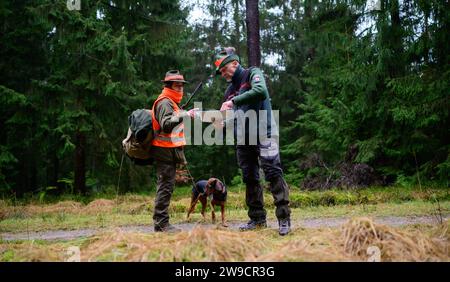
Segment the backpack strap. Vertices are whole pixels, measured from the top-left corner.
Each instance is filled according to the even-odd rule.
[[[153,130],[157,131],[160,130],[161,127],[155,116],[155,110],[158,102],[164,99],[168,99],[172,104],[176,112],[180,110],[179,109],[175,102],[169,98],[165,96],[162,96],[158,98],[157,99],[153,104],[151,113],[152,117],[152,124]]]

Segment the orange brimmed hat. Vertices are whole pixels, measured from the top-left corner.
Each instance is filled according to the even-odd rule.
[[[175,82],[190,83],[187,81],[185,81],[183,75],[178,71],[180,70],[171,70],[166,73],[164,80],[160,80],[163,82]]]

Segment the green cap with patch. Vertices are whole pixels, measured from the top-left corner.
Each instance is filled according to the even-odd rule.
[[[234,61],[238,61],[240,64],[240,60],[239,55],[235,54],[235,48],[233,47],[224,47],[219,53],[216,58],[215,64],[216,68],[216,75],[220,74],[220,69],[230,62]]]

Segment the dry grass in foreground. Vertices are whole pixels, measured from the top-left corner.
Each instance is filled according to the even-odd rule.
[[[275,230],[268,229],[254,232],[243,233],[218,229],[210,229],[196,228],[190,231],[173,234],[155,234],[127,233],[120,230],[103,234],[81,241],[38,244],[34,242],[4,243],[0,245],[0,258],[4,261],[62,261],[66,259],[66,250],[70,245],[80,246],[81,261],[367,261],[371,255],[367,250],[373,246],[379,248],[381,261],[450,261],[450,235],[447,222],[443,226],[428,227],[420,226],[404,228],[396,228],[375,224],[370,218],[354,218],[339,228],[329,229],[296,229],[289,236],[280,237]]]

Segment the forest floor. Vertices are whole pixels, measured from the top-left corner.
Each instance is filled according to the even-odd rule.
[[[146,233],[154,233],[153,225],[149,224],[147,225],[124,225],[115,227],[91,228],[68,230],[58,230],[34,231],[15,233],[0,233],[0,237],[3,241],[24,240],[68,240],[92,236],[107,232],[112,232],[117,231],[131,233],[135,232]],[[439,225],[439,219],[434,216],[389,216],[385,217],[371,217],[374,223],[390,226],[417,225]],[[351,217],[332,217],[330,218],[306,218],[302,220],[292,220],[291,224],[293,229],[300,228],[315,228],[338,227],[349,221]],[[239,227],[245,221],[228,221],[226,227],[210,222],[200,220],[196,222],[185,222],[173,224],[183,231],[190,231],[196,228],[212,229],[216,229],[234,231],[238,231]],[[275,230],[279,227],[276,220],[268,220],[268,228]],[[445,221],[449,219],[450,215],[445,215],[441,218]]]
[[[185,220],[186,211],[189,201],[189,187],[180,188],[174,195],[170,207],[171,222],[184,231],[176,234],[153,233],[152,216],[154,194],[144,195],[129,194],[116,197],[94,199],[88,202],[66,199],[57,202],[50,199],[45,202],[33,200],[21,203],[4,200],[0,202],[0,261],[63,261],[68,259],[67,248],[74,247],[79,248],[81,261],[286,261],[366,261],[368,257],[367,248],[373,245],[381,249],[380,259],[398,261],[450,261],[450,233],[448,229],[450,214],[450,198],[448,189],[384,188],[373,188],[356,191],[347,190],[315,191],[308,192],[296,190],[291,191],[292,231],[288,236],[282,237],[277,234],[277,225],[270,193],[265,194],[269,228],[251,232],[238,232],[238,226],[247,220],[243,188],[231,187],[226,212],[228,228],[211,223],[211,213],[207,213],[206,222],[201,218],[198,206],[190,221]],[[197,242],[202,238],[210,243]],[[217,237],[225,239],[215,243]],[[216,216],[220,219],[220,212],[216,211]],[[220,249],[216,245],[223,246],[225,250]]]

